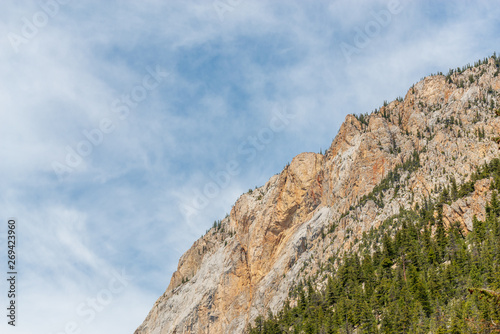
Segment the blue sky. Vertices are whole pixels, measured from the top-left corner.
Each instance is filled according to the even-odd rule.
[[[0,14],[0,152],[2,159],[0,189],[0,245],[5,245],[7,218],[14,216],[19,220],[19,324],[15,330],[0,322],[1,333],[61,333],[78,330],[82,333],[132,333],[167,286],[181,254],[217,220],[224,217],[240,194],[265,183],[269,177],[278,172],[298,153],[328,148],[347,113],[368,113],[388,100],[405,95],[408,88],[425,75],[461,66],[500,51],[500,9],[495,1],[342,1],[158,1],[83,1],[59,0],[21,1],[7,0]],[[5,304],[6,281],[0,282],[0,303]]]

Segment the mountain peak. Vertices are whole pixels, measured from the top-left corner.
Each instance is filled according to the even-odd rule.
[[[386,219],[404,210],[411,210],[439,196],[439,189],[448,184],[451,177],[459,184],[469,181],[476,166],[490,161],[498,155],[497,139],[500,132],[499,59],[492,58],[479,64],[424,78],[409,89],[405,97],[387,103],[371,114],[348,114],[326,154],[301,153],[279,174],[271,177],[265,185],[240,196],[230,213],[202,237],[183,255],[164,295],[159,298],[136,334],[157,333],[240,333],[260,314],[265,314],[269,308],[274,314],[282,308],[291,288],[301,279],[318,275],[331,257],[339,258],[357,250],[364,233],[379,228]],[[443,207],[444,222],[450,229],[453,222],[459,222],[463,233],[467,234],[472,228],[473,217],[484,217],[486,203],[491,193],[488,181],[481,181],[468,196]]]

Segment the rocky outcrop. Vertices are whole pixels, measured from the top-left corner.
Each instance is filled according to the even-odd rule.
[[[462,199],[459,199],[450,205],[445,204],[443,207],[443,221],[448,229],[454,224],[458,223],[463,231],[472,231],[473,227],[473,220],[474,216],[480,220],[485,220],[486,216],[485,208],[491,197],[489,194],[491,179],[479,180],[475,185],[475,190],[473,194]]]
[[[363,117],[348,115],[329,149],[324,154],[304,153],[299,155],[278,175],[273,176],[265,185],[241,196],[235,204],[229,216],[222,220],[220,228],[212,228],[183,255],[166,291],[157,301],[136,334],[198,333],[241,333],[257,315],[279,311],[297,279],[317,273],[328,258],[356,250],[356,242],[366,232],[381,225],[383,221],[399,212],[400,208],[411,208],[437,196],[441,188],[449,184],[450,174],[460,183],[467,181],[477,165],[487,162],[499,154],[496,138],[500,132],[500,121],[496,110],[500,107],[498,63],[493,61],[449,76],[436,75],[424,79],[413,86],[404,98],[387,104],[374,113]],[[465,232],[472,230],[472,216],[483,217],[485,205],[490,195],[488,179],[476,183],[473,194],[443,207],[443,219],[447,227],[459,223]],[[376,193],[378,197],[362,201],[387,174],[398,167],[399,186]],[[413,170],[399,167],[408,161],[417,155],[421,166]]]

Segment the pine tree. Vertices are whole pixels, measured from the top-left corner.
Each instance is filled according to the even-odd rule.
[[[457,185],[456,180],[453,176],[451,179],[451,197],[452,201],[455,201],[458,197],[458,189]]]

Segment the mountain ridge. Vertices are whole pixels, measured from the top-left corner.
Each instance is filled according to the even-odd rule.
[[[447,175],[454,175],[458,183],[466,183],[476,166],[492,160],[498,153],[497,137],[500,133],[499,104],[500,79],[498,75],[499,59],[495,56],[472,66],[424,78],[409,89],[404,99],[398,98],[370,114],[347,115],[334,140],[325,154],[301,153],[279,174],[272,177],[265,185],[241,196],[236,202],[230,214],[201,238],[183,255],[166,291],[157,301],[143,323],[134,333],[242,333],[255,318],[269,309],[276,314],[283,306],[290,290],[299,279],[316,275],[332,255],[339,258],[356,250],[356,239],[362,239],[363,234],[382,225],[383,221],[403,209],[412,209],[439,195],[437,189],[449,181]],[[485,184],[470,197],[442,208],[447,229],[457,220],[464,234],[472,230],[473,217],[484,217],[489,191]],[[398,182],[390,181],[396,188],[377,191],[377,187],[397,169],[399,177]],[[400,168],[417,156],[420,166],[414,170]]]

